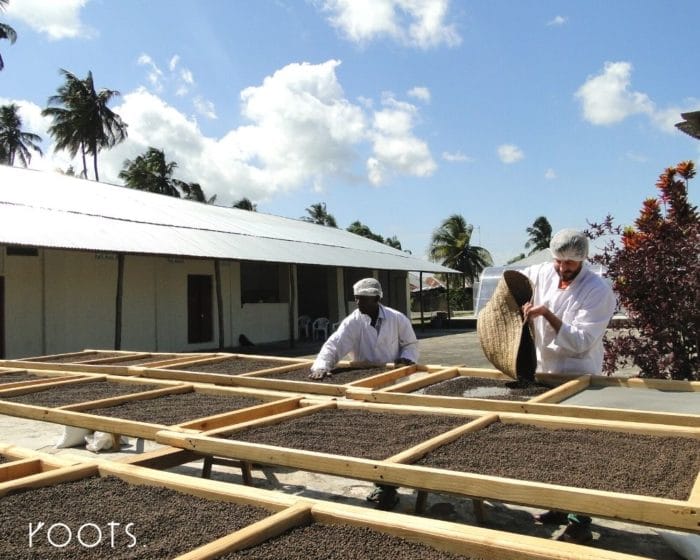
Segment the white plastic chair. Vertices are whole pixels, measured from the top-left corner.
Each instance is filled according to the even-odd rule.
[[[311,318],[307,315],[301,315],[298,319],[298,323],[299,331],[300,335],[307,339],[311,337]]]
[[[312,326],[312,336],[313,340],[316,340],[317,334],[322,335],[324,340],[329,337],[329,327],[330,323],[329,318],[321,317],[314,320]]]

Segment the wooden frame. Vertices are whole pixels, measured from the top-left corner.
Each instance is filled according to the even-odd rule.
[[[399,405],[467,409],[495,412],[518,413],[586,418],[603,420],[654,423],[693,427],[700,426],[700,414],[687,414],[670,412],[658,412],[643,410],[610,408],[564,404],[562,401],[591,387],[626,387],[697,393],[700,402],[700,382],[693,382],[584,375],[576,377],[537,374],[538,381],[560,383],[550,391],[526,401],[515,401],[418,394],[408,393],[423,387],[459,376],[472,376],[473,368],[444,368],[423,379],[377,390],[364,387],[348,387],[345,397],[366,402]]]
[[[563,510],[700,533],[700,478],[697,474],[690,498],[686,501],[569,487],[431,468],[409,464],[432,450],[457,438],[465,432],[479,429],[493,422],[518,423],[550,428],[596,429],[628,433],[686,437],[700,440],[700,427],[687,427],[545,416],[501,413],[482,416],[480,418],[382,461],[377,461],[232,440],[223,440],[213,436],[231,433],[257,423],[251,422],[234,427],[195,435],[165,431],[156,434],[156,442],[205,454],[276,466],[288,467],[380,483],[409,487],[422,491],[444,492],[480,499],[491,499],[528,506]],[[393,406],[395,412],[416,413],[429,408]],[[257,424],[277,422],[286,418],[269,418],[261,419]],[[393,405],[363,405],[389,411]],[[310,413],[315,407],[310,407],[297,414]],[[432,409],[434,413],[446,414],[445,410]],[[347,407],[348,403],[337,403],[338,408]],[[466,415],[473,415],[474,411],[461,410]],[[331,406],[320,402],[317,408]]]
[[[642,557],[556,541],[430,519],[421,519],[420,527],[416,526],[415,517],[398,513],[380,512],[354,506],[335,504],[309,498],[301,498],[272,491],[213,481],[195,479],[179,474],[161,472],[137,466],[104,461],[89,461],[83,463],[61,466],[50,471],[18,478],[9,483],[0,483],[0,496],[19,488],[36,488],[92,476],[114,476],[130,484],[159,486],[206,499],[221,500],[260,507],[272,512],[267,518],[181,555],[178,560],[214,558],[223,554],[259,544],[292,528],[309,522],[330,525],[350,525],[368,528],[441,550],[463,555],[510,560],[563,560],[573,558],[584,560],[644,560]],[[4,454],[6,447],[0,446],[0,454]]]

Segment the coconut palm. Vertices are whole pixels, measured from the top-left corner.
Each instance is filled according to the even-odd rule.
[[[0,39],[5,39],[9,40],[11,44],[15,42],[17,38],[16,31],[12,27],[7,24],[0,22]],[[8,4],[10,0],[0,0],[0,9],[3,11]],[[1,55],[0,58],[0,70],[4,69],[4,62]]]
[[[23,167],[27,167],[31,160],[31,156],[30,149],[42,156],[42,151],[37,144],[43,140],[39,135],[33,133],[22,131],[22,121],[19,115],[19,107],[15,104],[0,106],[0,163],[4,163],[13,166],[16,158],[18,158]]]
[[[433,232],[429,251],[429,255],[431,259],[453,269],[458,270],[463,274],[465,281],[473,283],[484,268],[493,264],[493,260],[487,249],[469,244],[474,227],[466,222],[462,215],[454,214],[444,220],[440,226]]]
[[[525,248],[533,247],[529,253],[530,255],[538,251],[548,248],[551,240],[552,232],[552,228],[546,217],[540,216],[534,221],[532,226],[527,228],[526,231],[529,236],[529,240],[525,243]]]
[[[180,193],[177,188],[176,181],[172,177],[174,171],[177,166],[176,162],[167,162],[163,151],[150,146],[145,154],[137,156],[134,160],[125,160],[123,167],[119,174],[119,178],[123,179],[128,187],[180,198]]]
[[[332,227],[337,227],[336,221],[333,215],[327,212],[326,203],[316,203],[305,209],[307,210],[308,216],[301,217],[301,220],[321,225]]]
[[[257,205],[252,202],[252,201],[245,196],[237,201],[231,207],[250,211],[257,211]]]
[[[99,180],[97,156],[101,149],[110,148],[127,138],[126,123],[107,106],[114,97],[120,95],[118,91],[104,88],[96,92],[91,70],[83,81],[69,71],[61,69],[61,73],[66,80],[57,90],[57,94],[49,98],[47,108],[42,111],[42,115],[52,117],[53,123],[49,130],[56,142],[56,150],[67,150],[73,158],[80,151],[83,164],[83,175],[87,178],[86,156],[92,154],[95,180]]]

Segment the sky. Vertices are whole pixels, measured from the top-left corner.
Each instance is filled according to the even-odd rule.
[[[5,67],[0,73],[0,104],[17,103],[25,130],[42,136],[43,157],[34,154],[29,167],[51,171],[82,166],[65,152],[55,152],[48,128],[52,122],[40,114],[63,81],[58,69],[65,69],[83,79],[91,70],[96,87],[119,91],[110,106],[128,125],[128,140],[99,155],[100,179],[117,185],[123,164],[153,147],[163,150],[167,160],[177,162],[175,178],[199,183],[208,197],[216,194],[216,204],[227,206],[246,196],[261,212],[299,219],[313,203],[324,202],[341,229],[358,220],[383,237],[395,236],[412,255],[425,258],[433,231],[450,215],[461,214],[474,228],[471,242],[490,251],[497,266],[526,251],[527,230],[539,216],[545,216],[554,229],[582,228],[611,214],[617,224],[632,224],[645,198],[656,196],[655,182],[664,169],[684,160],[699,160],[700,142],[674,128],[682,112],[700,110],[700,75],[697,71],[698,42],[692,22],[700,20],[698,0],[534,0],[199,0],[11,0],[0,20],[16,29],[17,42],[0,41]],[[691,200],[697,205],[697,187],[690,183]]]

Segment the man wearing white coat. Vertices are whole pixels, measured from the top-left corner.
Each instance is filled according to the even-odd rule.
[[[396,364],[415,364],[418,359],[418,342],[409,319],[402,313],[379,303],[383,295],[381,285],[375,278],[365,278],[354,284],[353,291],[358,308],[341,322],[338,328],[324,344],[311,368],[311,378],[318,379],[331,375],[332,368],[347,354],[352,354],[353,360],[378,364],[392,362]]]
[[[332,369],[346,354],[351,353],[353,360],[378,364],[389,363],[408,365],[416,363],[418,359],[418,342],[409,319],[402,313],[379,303],[383,295],[381,285],[375,278],[364,278],[353,285],[353,291],[358,308],[342,321],[338,328],[324,344],[311,368],[310,378],[317,379],[332,375]],[[392,510],[400,500],[395,487],[383,484],[376,486],[374,490],[367,496],[367,500],[377,503],[377,508],[383,510]]]
[[[586,267],[583,261],[588,257],[588,241],[583,233],[572,229],[564,229],[555,234],[550,243],[553,261],[547,264],[531,266],[522,271],[530,280],[533,285],[533,299],[522,306],[523,316],[533,324],[537,357],[537,372],[567,374],[597,374],[601,372],[604,355],[603,336],[616,307],[616,298],[609,284]],[[571,514],[556,510],[551,510],[535,516],[536,521],[543,524],[568,525],[558,539],[583,545],[593,537],[590,528],[592,519],[588,516]]]

